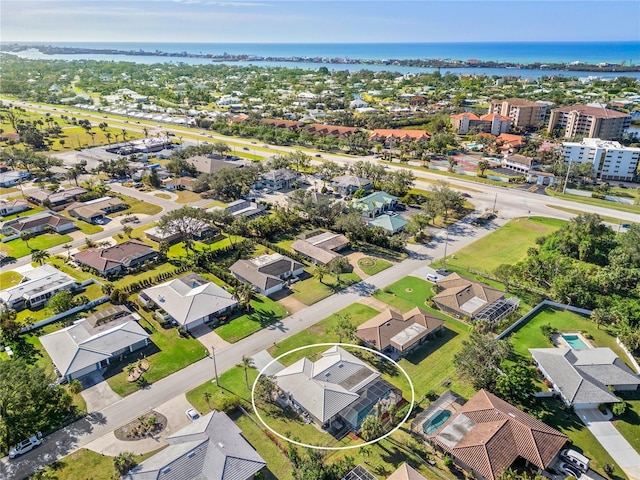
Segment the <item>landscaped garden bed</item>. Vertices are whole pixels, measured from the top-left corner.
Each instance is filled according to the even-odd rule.
[[[114,431],[116,438],[123,441],[134,441],[157,435],[164,431],[167,425],[167,418],[163,415],[155,411],[150,411]]]

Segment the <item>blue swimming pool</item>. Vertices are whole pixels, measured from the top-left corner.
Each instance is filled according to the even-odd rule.
[[[569,346],[573,349],[586,349],[590,348],[581,338],[579,335],[573,334],[574,335],[567,334],[563,334],[562,337]]]
[[[436,431],[451,417],[452,413],[450,410],[441,410],[433,417],[427,421],[423,425],[423,430],[425,434],[430,435]]]

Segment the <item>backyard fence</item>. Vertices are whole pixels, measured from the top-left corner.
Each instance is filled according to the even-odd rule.
[[[619,337],[616,337],[616,341],[617,343],[625,353],[631,363],[636,371],[636,372],[640,374],[640,366],[633,356],[622,342]]]
[[[81,311],[88,310],[96,306],[106,302],[110,300],[110,296],[104,296],[89,302],[87,304],[81,305],[39,321],[31,325],[25,327],[20,330],[20,333],[25,333],[34,330],[63,318]],[[90,283],[94,283],[91,280]]]
[[[536,314],[541,309],[548,306],[565,310],[574,311],[572,312],[590,316],[593,311],[569,305],[559,303],[549,300],[543,300],[525,314],[513,324],[497,336],[493,341],[501,340],[509,335]]]

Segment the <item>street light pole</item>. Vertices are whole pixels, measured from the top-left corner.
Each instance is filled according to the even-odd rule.
[[[217,367],[215,355],[215,348],[212,344],[212,356],[214,364],[214,368],[215,380],[217,386],[219,386],[219,382],[218,377]]]
[[[445,248],[443,262],[443,267],[446,271],[446,259],[447,255],[448,239],[449,231],[448,233],[448,229],[446,233],[445,244]]]
[[[494,202],[492,212],[493,213],[495,214],[496,210],[497,197],[497,193],[496,193],[494,198]]]

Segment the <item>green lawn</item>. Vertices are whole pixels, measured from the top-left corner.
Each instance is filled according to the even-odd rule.
[[[114,218],[120,216],[126,216],[130,215],[141,214],[154,215],[162,211],[162,207],[128,196],[124,195],[118,195],[129,207],[125,209],[108,216]]]
[[[145,270],[135,274],[128,274],[113,282],[114,286],[117,288],[122,288],[135,282],[139,282],[143,280],[152,278],[159,274],[167,272],[172,272],[178,268],[170,263],[168,262],[163,262]]]
[[[491,234],[456,252],[454,257],[450,256],[447,261],[447,266],[490,273],[494,271],[501,264],[512,264],[526,257],[527,249],[534,246],[536,238],[549,234],[563,226],[566,222],[561,220],[542,217],[533,217],[529,218],[520,218],[512,220]]]
[[[551,208],[569,213],[576,215],[584,214],[584,211],[553,205],[547,204],[546,207]],[[615,225],[625,223],[633,223],[619,218],[608,216],[599,215],[600,218],[605,222],[611,223]],[[614,230],[617,231],[617,230],[614,226]]]
[[[640,450],[640,392],[636,391],[634,392],[621,392],[620,396],[624,399],[628,406],[626,413],[615,420],[614,423],[617,429],[636,450]]]
[[[530,359],[529,348],[545,348],[553,346],[550,340],[544,336],[541,330],[541,326],[548,324],[560,331],[581,331],[590,334],[593,338],[593,343],[598,347],[609,347],[625,362],[627,357],[617,344],[614,336],[610,335],[604,328],[598,329],[596,325],[585,317],[569,311],[544,308],[509,337],[514,346],[515,352]]]
[[[357,263],[364,273],[370,276],[374,275],[390,267],[391,267],[391,263],[385,260],[375,258],[371,257],[364,257],[359,259]]]
[[[16,285],[21,282],[24,277],[20,274],[16,272],[12,271],[8,271],[0,273],[0,289],[6,289]]]
[[[65,262],[68,254],[64,253],[48,259],[47,262],[52,265],[59,270],[76,279],[81,282],[91,279],[96,277],[88,272],[81,271],[83,270],[78,267],[74,268]]]
[[[46,467],[44,470],[51,473],[52,477],[40,477],[43,478],[52,478],[68,480],[98,480],[114,478],[116,474],[113,457],[82,448],[57,461],[50,466]],[[135,459],[139,463],[159,452],[162,448],[142,455],[135,455]]]
[[[0,218],[2,222],[5,222],[13,219],[30,215],[43,211],[44,211],[44,208],[37,205],[29,204],[30,209],[22,212],[9,215]],[[11,197],[10,200],[16,199],[20,199],[22,197]]]
[[[239,316],[216,328],[215,331],[220,337],[229,342],[234,343],[272,324],[285,317],[287,313],[284,307],[278,303],[266,297],[258,296],[251,301],[252,312]]]
[[[105,377],[111,388],[119,395],[125,396],[139,390],[136,382],[127,382],[127,366],[133,362],[137,362],[143,355],[149,361],[150,367],[143,377],[150,383],[157,381],[205,357],[208,353],[204,346],[197,340],[191,337],[185,338],[180,337],[176,328],[166,329],[162,328],[151,316],[149,312],[140,311],[144,318],[140,324],[150,332],[150,340],[152,344],[142,349],[131,353],[121,361],[112,362],[108,368]]]
[[[548,188],[544,191],[550,196],[567,200],[579,203],[607,208],[630,213],[640,213],[640,205],[634,205],[619,203],[611,201],[588,197],[585,197],[568,193],[562,194],[564,193],[557,192],[550,188]]]
[[[419,278],[411,276],[408,276],[395,283],[375,292],[373,296],[378,299],[388,304],[392,307],[402,312],[405,312],[417,306],[423,309],[427,309],[426,300],[430,299],[434,294],[432,290],[433,284]]]
[[[0,251],[4,251],[10,256],[14,258],[20,258],[30,254],[32,249],[45,250],[58,245],[69,243],[74,239],[68,235],[63,235],[56,233],[42,233],[32,238],[26,242],[20,238],[9,241],[10,242],[0,244]]]
[[[328,329],[338,321],[340,315],[348,315],[352,324],[357,326],[376,316],[379,312],[371,307],[358,303],[354,303],[304,330],[283,340],[275,345],[268,348],[268,351],[274,358],[298,347],[323,343],[338,342],[339,338],[332,332],[328,332]],[[301,350],[293,353],[282,358],[280,362],[287,366],[304,357],[311,358],[316,354],[327,349],[329,347],[312,347],[312,348]]]
[[[86,235],[90,235],[102,232],[105,229],[101,226],[85,222],[81,220],[75,220],[76,227]]]
[[[398,262],[404,260],[408,256],[406,252],[399,252],[382,247],[366,243],[360,243],[356,244],[352,244],[352,248],[354,251],[363,253],[368,256],[381,258],[389,260],[394,262]]]
[[[251,387],[259,372],[254,368],[248,368],[247,373],[249,388],[247,388],[244,375],[244,368],[240,366],[235,366],[223,373],[218,380],[219,386],[215,384],[215,378],[186,393],[186,398],[200,413],[205,414],[213,409],[222,410],[224,399],[230,396],[239,398],[246,402],[244,405],[249,408],[251,403]],[[204,394],[206,391],[212,396],[207,403]]]
[[[178,197],[176,200],[177,203],[185,203],[192,204],[201,201],[202,197],[197,193],[186,190],[182,190],[174,192]]]
[[[341,281],[339,285],[334,275],[324,275],[322,283],[313,273],[310,278],[300,281],[292,285],[293,297],[306,305],[311,305],[355,283],[361,281],[360,277],[354,273],[345,273],[340,276]]]

